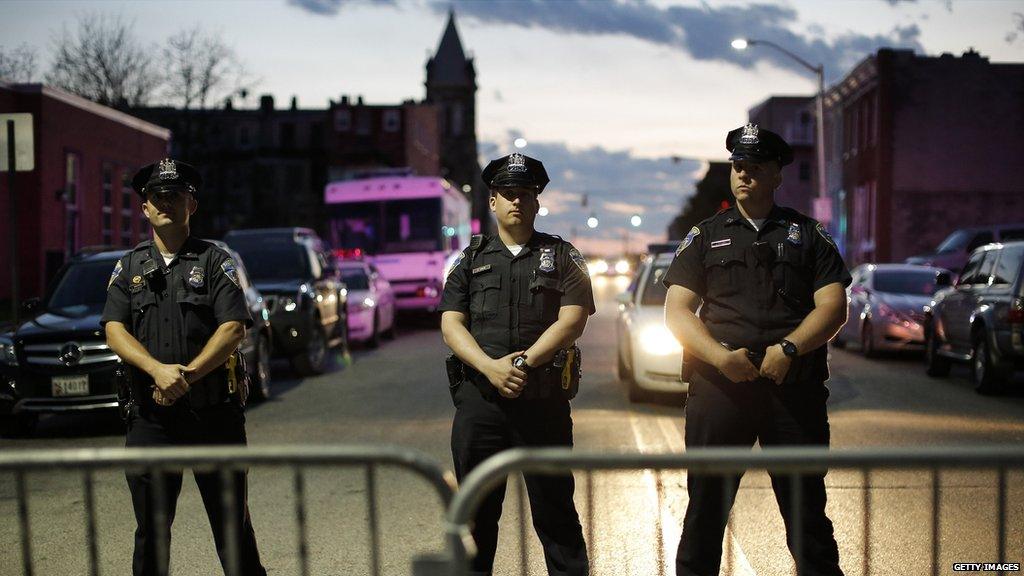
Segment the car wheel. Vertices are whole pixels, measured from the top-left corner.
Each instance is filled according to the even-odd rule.
[[[252,375],[251,373],[252,388],[251,393],[252,399],[259,403],[268,400],[271,396],[270,351],[269,339],[265,336],[259,336],[257,344],[257,356]]]
[[[369,339],[366,342],[367,347],[372,348],[377,348],[380,344],[380,317],[379,310],[375,310],[372,320]]]
[[[926,374],[933,377],[945,377],[949,375],[951,367],[951,362],[949,358],[944,357],[939,354],[939,341],[933,329],[928,329],[926,333],[926,348],[925,352],[926,362]]]
[[[972,376],[975,383],[977,392],[983,394],[990,394],[997,393],[1002,386],[1002,380],[995,367],[987,340],[983,330],[974,335],[972,350]]]
[[[320,322],[316,319],[305,350],[292,357],[292,365],[299,374],[303,376],[322,374],[326,367],[328,352],[326,335]]]
[[[632,380],[632,373],[628,368],[624,360],[621,351],[617,355],[617,373],[618,379],[622,382],[628,382]]]
[[[391,323],[389,327],[383,334],[384,338],[388,340],[393,340],[397,337],[396,318],[393,310],[392,309],[391,318]]]
[[[861,335],[861,348],[863,355],[867,358],[874,358],[877,354],[874,343],[873,330],[870,322],[865,321],[862,326]]]
[[[38,416],[34,414],[19,414],[0,417],[0,436],[15,438],[25,438],[31,436],[38,422]]]

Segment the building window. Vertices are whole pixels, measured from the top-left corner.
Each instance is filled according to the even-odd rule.
[[[371,133],[371,123],[370,112],[367,110],[363,109],[358,112],[356,117],[355,130],[356,134],[363,135],[367,135]]]
[[[803,182],[810,181],[811,177],[811,169],[809,161],[801,161],[799,164],[799,180]]]
[[[290,149],[294,147],[295,137],[295,125],[291,123],[283,123],[279,125],[279,146],[283,149]]]
[[[80,231],[79,220],[80,202],[78,193],[79,175],[79,155],[73,152],[65,152],[65,176],[63,198],[65,205],[65,228],[66,234],[64,248],[65,254],[68,258],[76,252],[80,241]]]
[[[121,225],[121,244],[126,247],[131,245],[132,239],[133,203],[134,190],[130,185],[130,174],[128,169],[122,170],[121,203],[121,213],[120,217]]]
[[[310,125],[310,132],[309,130],[310,137],[309,148],[319,148],[323,146],[323,124],[318,122]]]
[[[250,127],[246,125],[243,125],[238,127],[238,142],[239,146],[244,148],[250,146],[252,136],[251,134]]]
[[[113,193],[113,168],[108,164],[104,163],[101,170],[102,174],[102,196],[103,200],[102,209],[102,243],[107,246],[112,245],[113,241],[112,221],[113,205],[112,199]]]
[[[384,131],[393,133],[399,131],[401,126],[401,119],[400,110],[390,109],[383,112],[383,127]]]
[[[286,186],[289,193],[295,193],[302,190],[302,166],[292,165],[288,165],[285,170]]]
[[[449,134],[458,136],[462,134],[464,126],[464,111],[462,103],[455,103],[450,110],[451,118],[449,124]]]
[[[346,132],[350,130],[352,125],[352,120],[351,111],[348,109],[339,109],[334,111],[334,127],[337,132]]]

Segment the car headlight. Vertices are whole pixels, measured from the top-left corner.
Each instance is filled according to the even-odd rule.
[[[13,341],[2,339],[0,342],[0,364],[11,366],[17,366],[18,362]]]
[[[638,336],[640,348],[648,354],[656,356],[662,356],[674,354],[681,354],[682,348],[680,344],[666,327],[662,325],[651,325],[644,328],[640,331]]]
[[[628,261],[624,259],[617,261],[614,268],[616,273],[620,275],[627,275],[630,271],[630,265]]]
[[[588,263],[588,270],[591,275],[598,275],[607,273],[609,268],[608,264],[605,260],[601,259],[597,259]]]
[[[296,298],[289,296],[282,296],[278,298],[277,306],[287,312],[291,312],[297,309],[298,305],[298,302]]]

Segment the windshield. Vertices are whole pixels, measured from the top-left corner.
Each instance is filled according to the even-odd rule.
[[[648,276],[647,281],[643,288],[641,305],[663,306],[666,298],[667,289],[662,282],[664,275],[667,270],[668,266],[656,266]]]
[[[379,254],[438,251],[442,249],[441,198],[399,200],[337,204],[329,207],[330,217],[328,228],[328,239],[335,248],[353,249],[358,247],[369,254]]]
[[[937,275],[935,271],[876,271],[874,277],[874,288],[879,292],[914,295],[931,296],[937,289],[935,282]]]
[[[301,245],[290,241],[276,242],[272,239],[266,239],[259,243],[246,242],[242,243],[232,243],[232,248],[240,255],[246,266],[246,270],[253,282],[261,282],[311,278],[313,274],[311,270],[307,250]]]
[[[971,236],[970,232],[963,230],[958,230],[949,235],[937,248],[937,253],[947,253],[960,251],[965,248]]]
[[[369,290],[369,281],[368,277],[363,270],[357,269],[342,269],[341,274],[342,280],[345,284],[347,289],[352,290]]]
[[[106,303],[108,283],[115,265],[115,261],[105,260],[71,265],[60,278],[53,291],[47,304],[47,309],[53,312],[68,316],[78,316],[99,312]]]

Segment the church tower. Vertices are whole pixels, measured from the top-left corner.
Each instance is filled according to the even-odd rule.
[[[482,232],[490,232],[491,222],[488,206],[488,193],[481,179],[478,158],[475,116],[476,76],[472,57],[467,59],[456,27],[454,10],[450,10],[445,30],[436,53],[426,64],[426,102],[437,105],[440,110],[440,120],[439,124],[442,174],[460,189],[467,185],[471,186],[472,218],[479,220]]]

